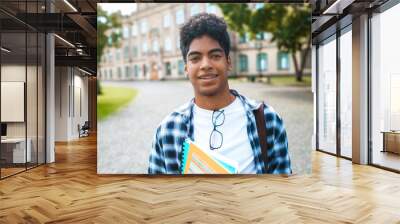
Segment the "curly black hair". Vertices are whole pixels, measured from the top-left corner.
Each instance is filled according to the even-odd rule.
[[[186,57],[189,50],[189,47],[194,38],[198,38],[204,35],[207,35],[218,42],[223,49],[225,53],[226,57],[228,57],[230,50],[230,39],[229,35],[227,31],[227,26],[224,20],[220,18],[213,14],[203,13],[194,16],[181,27],[180,32],[180,47],[185,64],[187,62]]]

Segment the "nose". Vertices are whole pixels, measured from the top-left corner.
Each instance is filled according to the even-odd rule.
[[[201,63],[200,65],[200,69],[203,70],[207,70],[211,68],[211,62],[209,58],[207,57],[202,57]]]

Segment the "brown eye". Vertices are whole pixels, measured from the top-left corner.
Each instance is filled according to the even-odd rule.
[[[189,62],[190,60],[193,64],[194,63],[198,61],[199,61],[200,57],[198,56],[191,56],[193,57],[189,57]]]
[[[211,56],[211,58],[217,60],[221,58],[222,56],[218,54],[215,54]]]

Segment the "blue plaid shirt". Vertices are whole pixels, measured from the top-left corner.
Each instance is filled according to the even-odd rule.
[[[151,174],[180,174],[180,155],[183,143],[186,138],[191,138],[194,142],[193,135],[193,130],[192,117],[193,113],[194,99],[173,112],[163,120],[157,129],[152,144],[152,150],[150,155],[148,173]],[[267,132],[272,134],[266,137],[266,141],[272,145],[272,149],[268,149],[268,163],[265,170],[261,154],[261,149],[257,130],[255,117],[252,111],[257,110],[260,104],[241,95],[233,89],[231,93],[240,99],[244,106],[247,118],[247,130],[248,136],[254,155],[255,166],[258,174],[268,173],[269,174],[291,174],[291,165],[288,150],[288,142],[285,128],[282,120],[272,107],[265,105],[264,112]]]

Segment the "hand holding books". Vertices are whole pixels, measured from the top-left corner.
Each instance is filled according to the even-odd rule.
[[[217,152],[202,149],[192,141],[190,139],[186,139],[183,145],[181,161],[181,173],[184,174],[234,174],[238,173],[238,163],[217,153]]]

